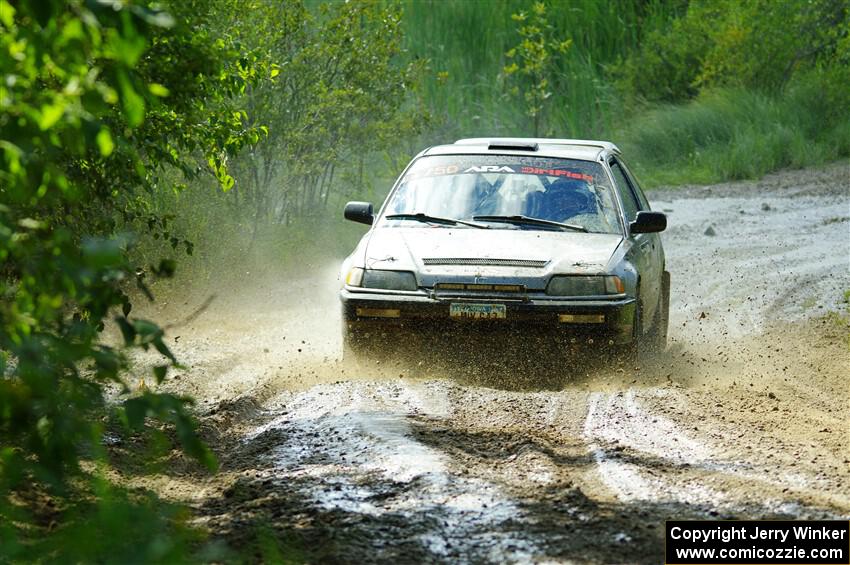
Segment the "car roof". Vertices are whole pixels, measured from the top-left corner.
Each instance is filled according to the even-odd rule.
[[[491,138],[469,138],[457,140],[454,144],[436,146],[423,151],[420,155],[481,154],[503,154],[545,157],[567,158],[591,161],[599,161],[611,154],[619,154],[619,148],[613,143],[605,141],[566,139],[500,137]]]

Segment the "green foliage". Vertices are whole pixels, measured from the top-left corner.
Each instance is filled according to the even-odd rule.
[[[512,15],[512,19],[518,23],[517,32],[521,39],[520,43],[504,54],[513,62],[502,69],[507,78],[513,77],[517,84],[508,90],[514,96],[519,96],[521,89],[526,113],[533,121],[533,136],[537,137],[541,136],[540,126],[545,106],[552,95],[554,89],[561,90],[568,87],[560,78],[554,58],[567,52],[572,43],[572,39],[559,39],[547,15],[547,5],[539,1],[534,3],[530,13],[520,12]]]
[[[691,0],[683,16],[674,19],[666,29],[656,29],[649,33],[640,48],[628,57],[620,69],[622,86],[628,95],[650,101],[680,101],[697,95],[703,88],[721,86],[776,91],[788,83],[796,73],[814,68],[847,66],[846,46],[849,14],[847,0],[756,0],[745,2],[734,0]]]
[[[422,77],[423,97],[433,118],[420,145],[455,141],[458,137],[488,135],[533,135],[533,120],[528,119],[523,98],[506,98],[498,78],[511,62],[505,54],[517,44],[517,24],[510,16],[520,12],[530,13],[533,7],[532,0],[503,0],[488,2],[461,0],[404,0],[404,42],[411,56],[429,60],[432,72]],[[595,0],[572,0],[568,2],[550,2],[546,11],[546,22],[556,30],[559,38],[572,40],[572,47],[565,53],[552,53],[550,64],[561,81],[549,99],[548,114],[540,129],[562,137],[604,137],[618,117],[619,100],[605,69],[630,53],[651,30],[664,26],[679,9],[680,0],[652,0],[645,2],[602,2]]]
[[[197,530],[190,528],[187,523],[190,516],[186,510],[175,505],[164,503],[149,494],[134,494],[115,487],[102,479],[92,479],[92,491],[85,493],[87,497],[74,500],[59,508],[51,505],[50,511],[62,516],[63,526],[52,535],[34,536],[34,540],[23,543],[20,538],[0,549],[0,561],[37,562],[48,560],[67,563],[113,563],[117,564],[182,563],[196,562],[201,559],[213,559],[225,557],[224,548],[209,544],[198,550],[204,540]]]
[[[247,88],[239,100],[248,113],[248,126],[258,124],[263,133],[259,143],[228,157],[226,164],[237,181],[227,194],[213,194],[208,185],[212,179],[198,178],[173,191],[158,191],[145,200],[151,212],[175,217],[171,231],[194,241],[197,255],[189,264],[196,276],[208,276],[211,267],[258,261],[274,256],[276,266],[283,250],[303,249],[293,243],[312,233],[312,242],[325,241],[326,228],[318,226],[324,219],[337,217],[343,202],[354,197],[381,197],[368,194],[378,178],[383,192],[411,156],[420,149],[415,138],[428,121],[418,91],[427,61],[411,59],[403,48],[401,8],[395,3],[360,0],[343,3],[306,3],[299,0],[245,2],[225,0],[213,28],[216,35],[226,35],[269,62],[269,80]],[[149,262],[164,246],[149,240],[134,253]],[[312,246],[320,255],[327,255],[327,248]],[[174,184],[179,182],[175,170],[170,172]],[[338,239],[330,245],[341,247]]]
[[[269,139],[260,146],[243,153],[237,162],[244,180],[234,189],[242,212],[259,221],[288,222],[291,217],[323,213],[331,192],[338,190],[349,192],[358,187],[334,186],[341,173],[362,166],[362,156],[389,148],[416,132],[421,117],[410,104],[419,73],[423,70],[421,62],[401,62],[401,12],[395,4],[380,4],[365,0],[320,5],[318,14],[312,14],[300,0],[277,2],[265,0],[252,3],[250,10],[239,9],[229,27],[241,31],[243,41],[259,48],[281,73],[275,80],[246,93],[246,103],[254,119],[268,125]]]
[[[147,279],[173,275],[175,259],[166,257],[148,266],[134,265],[128,256],[139,237],[156,237],[191,252],[191,245],[170,232],[169,218],[153,214],[147,201],[171,171],[179,170],[185,179],[216,178],[224,190],[234,182],[226,166],[226,159],[261,137],[232,100],[267,74],[262,61],[226,37],[213,39],[206,30],[215,10],[209,1],[176,2],[168,13],[148,5],[57,0],[14,4],[0,0],[0,159],[0,471],[0,523],[9,518],[8,495],[23,488],[45,488],[51,497],[66,494],[83,458],[102,458],[103,414],[116,410],[129,430],[138,430],[152,417],[171,425],[185,450],[212,470],[216,461],[195,435],[195,424],[188,411],[189,399],[150,392],[134,396],[124,377],[130,349],[155,350],[163,359],[153,370],[153,379],[160,382],[177,360],[165,344],[163,330],[150,321],[131,316],[130,286],[150,296]],[[121,345],[107,345],[100,336],[112,319],[123,336]],[[106,402],[107,389],[117,394],[117,402]]]
[[[850,155],[850,119],[842,110],[846,105],[836,105],[824,95],[826,89],[822,81],[829,79],[814,72],[788,86],[784,95],[763,94],[741,89],[711,90],[686,105],[659,106],[631,121],[619,137],[625,141],[621,144],[641,178],[649,185],[673,185],[687,183],[709,183],[732,179],[755,178],[783,167],[796,168],[821,164]]]
[[[636,167],[651,184],[674,184],[688,182],[715,182],[729,179],[752,178],[783,167],[799,167],[815,165],[850,155],[850,118],[845,110],[850,106],[850,13],[846,0],[793,0],[782,2],[755,0],[751,2],[692,0],[683,16],[673,19],[667,29],[652,31],[643,44],[618,69],[624,94],[634,100],[662,101],[666,104],[650,108],[639,106],[634,111],[637,116],[619,130],[623,143],[637,159]],[[671,105],[692,98],[687,104]]]
[[[484,10],[479,3],[460,0],[409,0],[406,5],[406,41],[412,54],[429,58],[434,72],[423,80],[423,89],[433,117],[426,142],[449,142],[460,136],[501,135],[534,135],[534,120],[528,118],[524,94],[535,100],[543,97],[548,106],[538,131],[555,136],[611,139],[639,154],[640,172],[652,184],[666,182],[704,182],[758,175],[777,167],[810,165],[847,155],[848,123],[838,109],[850,107],[846,85],[850,83],[850,43],[846,0],[735,1],[731,0],[660,0],[642,3],[569,2],[547,5],[542,26],[554,26],[559,36],[573,41],[565,54],[552,49],[546,61],[557,79],[537,95],[521,85],[519,98],[503,99],[497,78],[516,61],[517,69],[508,79],[519,75],[520,62],[504,56],[517,42],[511,13],[532,13],[532,0],[511,0],[489,3]],[[758,106],[753,116],[734,105],[738,96],[742,107]]]

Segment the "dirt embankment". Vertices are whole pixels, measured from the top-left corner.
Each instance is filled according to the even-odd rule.
[[[850,168],[842,163],[819,171],[786,171],[759,181],[652,193],[653,207],[669,213],[664,244],[673,281],[670,346],[661,358],[635,367],[565,358],[563,369],[546,375],[500,363],[456,372],[393,364],[355,370],[338,363],[339,342],[334,266],[307,265],[297,278],[245,277],[242,289],[218,297],[200,317],[171,331],[172,346],[187,368],[161,386],[199,398],[203,424],[224,466],[215,478],[182,470],[141,481],[167,496],[190,503],[209,530],[238,544],[262,530],[303,549],[310,559],[332,561],[498,561],[659,562],[665,518],[847,517],[850,513],[850,427],[848,327],[839,322],[850,257]],[[158,306],[157,318],[180,322],[204,296],[186,296]]]

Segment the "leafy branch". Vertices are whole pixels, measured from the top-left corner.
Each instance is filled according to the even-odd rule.
[[[558,56],[567,53],[572,44],[572,39],[559,39],[554,28],[547,16],[547,5],[539,0],[533,4],[530,14],[523,11],[511,15],[512,20],[518,23],[517,31],[521,41],[504,55],[513,62],[503,68],[503,73],[513,84],[508,91],[510,95],[521,98],[525,106],[526,113],[533,121],[533,134],[536,138],[541,135],[541,122],[549,100],[557,84],[558,68]]]

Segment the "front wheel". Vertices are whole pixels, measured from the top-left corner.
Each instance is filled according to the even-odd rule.
[[[670,273],[666,271],[662,271],[662,287],[658,305],[652,326],[644,337],[644,347],[652,354],[659,354],[666,351],[669,322],[670,279]]]
[[[669,321],[670,274],[666,271],[662,271],[662,287],[652,324],[646,332],[642,332],[643,320],[643,311],[640,298],[639,289],[637,295],[633,325],[633,337],[631,342],[623,346],[620,352],[620,357],[627,362],[638,362],[665,351],[666,347]]]

